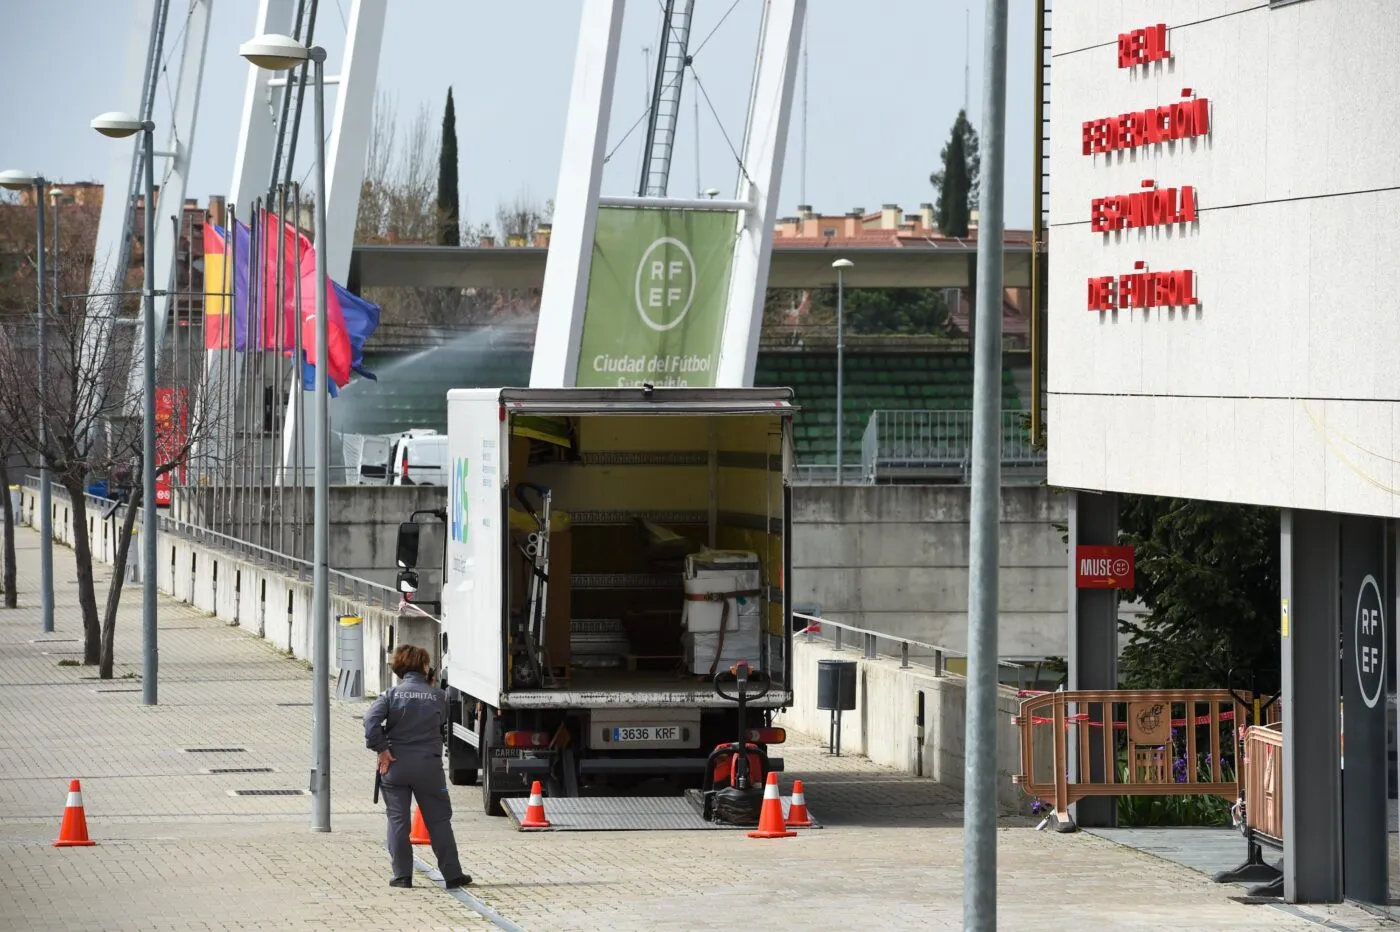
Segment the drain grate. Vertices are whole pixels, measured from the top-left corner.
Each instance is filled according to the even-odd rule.
[[[206,747],[202,748],[186,748],[180,749],[186,753],[242,753],[246,752],[246,748],[238,747]]]
[[[92,690],[96,693],[135,693],[143,691],[141,687],[123,687],[121,688],[99,688]]]
[[[310,707],[314,704],[310,702],[280,702],[275,704],[279,707]]]
[[[85,651],[81,650],[57,650],[53,651],[42,651],[40,654],[50,656],[80,656],[85,654]]]
[[[79,643],[80,643],[80,638],[43,638],[39,639],[31,639],[28,643],[37,644]]]
[[[227,768],[209,768],[201,771],[208,774],[241,774],[264,773],[272,773],[277,772],[271,767],[249,767],[243,768],[229,767]]]
[[[241,797],[288,797],[309,795],[309,791],[302,789],[238,789],[228,791],[230,796]]]

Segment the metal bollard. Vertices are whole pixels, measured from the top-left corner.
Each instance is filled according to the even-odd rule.
[[[364,698],[364,687],[363,627],[361,616],[340,614],[337,618],[337,665],[339,669],[336,688],[336,698],[341,700]]]

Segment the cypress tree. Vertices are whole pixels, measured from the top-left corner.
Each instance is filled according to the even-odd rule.
[[[939,190],[936,205],[936,220],[940,232],[946,236],[963,237],[968,235],[971,210],[977,207],[980,170],[979,140],[976,131],[968,121],[965,111],[960,111],[953,125],[949,139],[940,153],[942,168],[930,176],[930,183]]]
[[[457,136],[455,125],[455,111],[452,91],[449,86],[442,125],[437,198],[439,221],[438,243],[442,245],[459,246],[460,241]]]

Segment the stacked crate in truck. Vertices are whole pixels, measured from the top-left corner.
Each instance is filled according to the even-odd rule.
[[[758,669],[762,639],[762,614],[760,608],[762,573],[757,554],[752,552],[705,550],[686,557],[684,581],[685,598],[683,643],[687,668],[693,673],[712,677],[718,670],[727,670],[741,660]]]

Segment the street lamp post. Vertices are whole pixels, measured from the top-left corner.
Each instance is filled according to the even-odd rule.
[[[47,407],[48,347],[46,327],[45,286],[46,269],[45,252],[45,190],[47,182],[43,177],[16,170],[0,171],[0,187],[12,190],[34,189],[37,218],[37,293],[39,360],[38,390],[39,396],[40,513],[41,607],[43,633],[52,633],[54,629],[54,596],[52,550],[52,513],[51,476],[44,450],[47,444]]]
[[[143,436],[142,491],[143,509],[141,573],[143,588],[143,658],[142,699],[144,705],[156,705],[158,698],[157,556],[158,525],[156,496],[155,333],[153,253],[155,233],[154,168],[154,122],[113,110],[91,120],[91,127],[101,134],[113,138],[126,138],[140,131],[143,135],[145,192],[144,199],[143,298]]]
[[[310,61],[312,65],[316,178],[314,227],[315,273],[315,469],[313,583],[313,767],[310,783],[313,797],[311,831],[330,832],[330,805],[329,642],[328,565],[329,534],[329,492],[328,321],[326,307],[326,176],[324,142],[324,48],[308,47],[289,36],[268,33],[241,44],[240,55],[256,67],[274,71],[288,71]]]
[[[831,266],[837,270],[838,280],[837,333],[837,381],[836,392],[837,402],[836,425],[837,438],[836,457],[836,477],[838,485],[844,482],[843,452],[844,442],[844,272],[855,264],[849,259],[842,258],[834,261]]]

